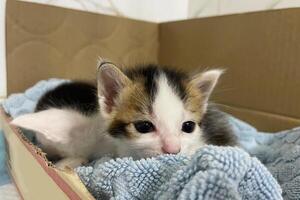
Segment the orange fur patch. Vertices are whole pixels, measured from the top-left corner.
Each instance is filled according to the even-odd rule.
[[[203,104],[204,106],[203,98],[198,88],[191,83],[187,83],[189,84],[186,84],[186,92],[185,105],[185,109],[186,109],[191,112],[194,116],[196,121],[199,122],[200,122],[203,114]]]
[[[126,137],[133,138],[139,135],[138,133],[135,133],[129,130],[128,125],[129,125],[134,122],[140,120],[149,120],[150,118],[151,106],[150,98],[145,89],[141,81],[140,79],[140,81],[133,83],[125,88],[124,89],[121,93],[117,104],[112,113],[112,118],[111,120],[113,124],[115,120],[116,121],[126,124]]]

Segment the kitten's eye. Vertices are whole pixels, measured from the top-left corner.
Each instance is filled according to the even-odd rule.
[[[138,121],[134,123],[134,126],[137,131],[141,133],[148,133],[154,131],[155,129],[154,125],[152,123],[148,121]]]
[[[187,121],[183,123],[182,126],[182,130],[183,132],[190,133],[194,131],[195,127],[195,122],[189,121]]]

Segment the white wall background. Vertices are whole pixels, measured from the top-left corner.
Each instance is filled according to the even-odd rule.
[[[245,12],[293,7],[300,7],[300,0],[22,0],[26,1],[47,4],[70,8],[93,12],[114,15],[125,16],[130,18],[139,19],[156,22],[161,22],[192,18],[212,16]]]
[[[229,14],[247,12],[283,8],[296,7],[300,7],[300,0],[23,0],[23,1],[39,3],[52,5],[98,13],[121,16],[132,18],[156,22],[161,22],[203,17]],[[6,78],[5,55],[5,37],[4,33],[5,17],[5,0],[0,0],[0,99],[6,96]]]

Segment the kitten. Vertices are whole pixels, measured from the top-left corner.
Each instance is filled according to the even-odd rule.
[[[93,84],[81,82],[71,82],[63,84],[45,94],[38,102],[35,113],[23,115],[13,120],[12,124],[35,131],[37,140],[50,159],[59,158],[63,160],[58,163],[59,166],[70,165],[74,167],[84,162],[108,155],[115,157],[131,156],[136,159],[159,155],[164,153],[192,155],[198,149],[206,144],[223,145],[236,145],[235,136],[232,134],[225,115],[208,104],[208,100],[223,70],[211,70],[192,76],[163,67],[152,65],[141,66],[122,71],[112,63],[103,60],[99,65],[97,75],[97,87]]]

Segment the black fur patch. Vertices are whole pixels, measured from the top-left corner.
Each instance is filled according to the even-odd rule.
[[[89,115],[94,114],[98,111],[98,105],[97,90],[94,84],[83,82],[68,82],[70,83],[65,83],[49,91],[42,96],[38,102],[35,111],[39,111],[44,110],[51,108],[57,108],[61,109],[64,108],[73,109],[80,112],[85,115]]]
[[[109,125],[108,132],[114,137],[121,137],[128,136],[128,134],[126,130],[126,126],[129,125],[119,120],[115,120],[115,122],[114,120],[110,126]]]
[[[125,72],[125,73],[128,77],[129,78],[134,81],[139,78],[141,78],[145,80],[145,87],[146,91],[149,95],[151,99],[151,101],[153,101],[156,93],[157,92],[157,88],[156,79],[158,78],[159,74],[158,68],[154,65],[146,65],[148,66],[143,66],[135,68],[130,69],[126,71]]]
[[[152,64],[148,64],[150,65],[140,66],[128,70],[124,73],[132,80],[134,80],[138,78],[141,78],[145,80],[145,85],[146,91],[149,95],[152,101],[153,101],[157,92],[157,78],[158,78],[160,74],[165,74],[166,77],[170,86],[172,86],[180,98],[183,100],[186,94],[185,88],[183,85],[183,80],[186,79],[186,75],[184,73],[178,72],[179,71],[169,69],[165,67],[161,67],[157,65]]]
[[[204,115],[202,120],[200,124],[200,126],[203,130],[204,138],[208,144],[216,145],[221,146],[233,146],[237,144],[237,139],[235,135],[234,135],[231,127],[228,121],[226,114],[220,111],[213,105],[209,105],[207,109],[207,111]]]
[[[186,75],[186,74],[176,71],[171,70],[166,68],[165,70],[164,68],[164,72],[168,80],[168,82],[175,90],[181,99],[184,100],[184,99],[186,95],[186,91],[184,86],[183,85],[183,80],[187,78]]]

